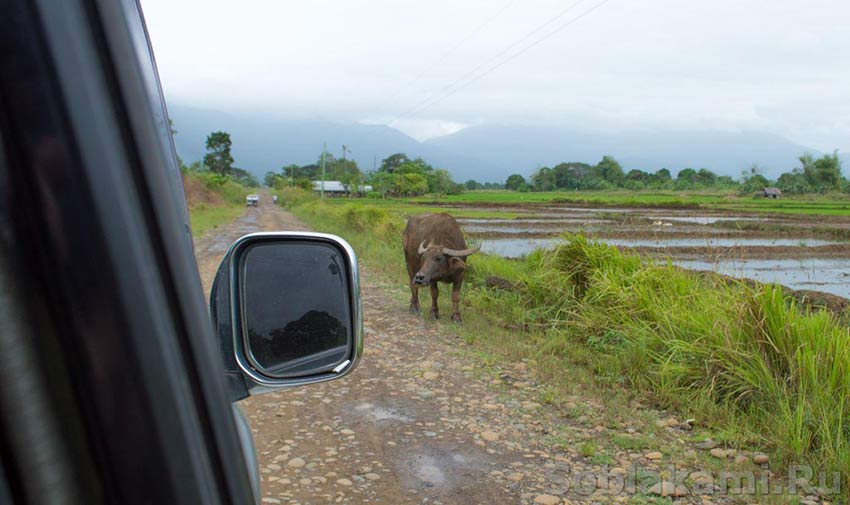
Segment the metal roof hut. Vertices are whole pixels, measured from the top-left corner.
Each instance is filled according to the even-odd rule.
[[[781,197],[781,190],[775,187],[763,188],[762,195],[765,198],[771,198],[775,199]]]
[[[312,184],[314,192],[322,192],[322,186],[324,186],[324,193],[329,196],[343,196],[348,194],[347,188],[339,181],[334,181],[328,180],[324,181],[318,180],[313,180]]]

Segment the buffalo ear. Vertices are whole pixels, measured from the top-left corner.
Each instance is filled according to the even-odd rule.
[[[461,259],[457,257],[451,257],[450,261],[455,268],[465,269],[466,267],[466,263]]]

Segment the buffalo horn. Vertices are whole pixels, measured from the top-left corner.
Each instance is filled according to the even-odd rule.
[[[451,256],[460,257],[465,257],[473,254],[479,251],[481,246],[480,245],[475,247],[462,250],[457,250],[446,248],[443,249],[443,253]]]

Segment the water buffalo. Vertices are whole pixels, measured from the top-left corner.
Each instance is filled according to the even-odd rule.
[[[465,258],[478,251],[480,247],[468,248],[457,222],[451,215],[445,213],[414,215],[409,218],[403,234],[403,245],[410,282],[411,295],[410,308],[411,312],[419,312],[419,303],[418,290],[420,286],[430,286],[432,303],[431,314],[434,318],[439,318],[437,282],[452,283],[452,320],[460,323],[459,301],[464,272],[466,265]]]

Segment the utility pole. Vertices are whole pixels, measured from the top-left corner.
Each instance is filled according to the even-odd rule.
[[[322,178],[321,183],[321,191],[320,198],[324,200],[324,192],[325,170],[325,159],[326,147],[326,143],[323,143],[323,149],[321,159]]]
[[[350,149],[346,145],[342,145],[342,152],[343,164],[342,166],[343,174],[345,174],[346,166],[346,152],[350,153]],[[343,176],[348,180],[348,186],[347,190],[349,199],[351,196],[351,178],[346,175]],[[359,190],[359,187],[355,189]]]

